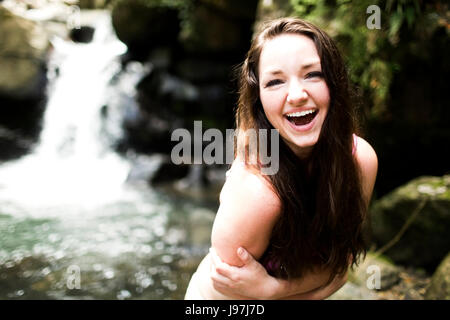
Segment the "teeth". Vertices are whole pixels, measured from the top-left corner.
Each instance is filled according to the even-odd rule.
[[[315,110],[308,110],[306,111],[298,112],[287,114],[288,117],[301,117],[315,112]]]

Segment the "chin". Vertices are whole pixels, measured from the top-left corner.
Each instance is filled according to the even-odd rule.
[[[317,144],[318,140],[318,135],[313,135],[315,136],[307,137],[298,137],[295,139],[290,139],[287,143],[288,145],[296,154],[304,152],[308,152]]]
[[[310,148],[317,144],[319,137],[319,135],[317,134],[312,134],[314,135],[310,135],[302,137],[297,137],[297,138],[293,140],[294,144],[299,148]]]

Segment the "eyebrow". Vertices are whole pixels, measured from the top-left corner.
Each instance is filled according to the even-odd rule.
[[[301,66],[301,68],[302,70],[311,68],[312,67],[316,65],[320,65],[321,64],[320,61],[315,61],[313,62],[307,63]],[[264,72],[264,74],[277,75],[282,74],[283,72],[283,71],[279,69],[275,69],[270,71]]]

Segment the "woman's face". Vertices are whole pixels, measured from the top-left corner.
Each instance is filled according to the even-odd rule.
[[[322,74],[321,61],[314,43],[311,39],[303,35],[295,34],[282,34],[266,42],[261,52],[259,64],[259,85],[260,99],[266,116],[274,128],[278,129],[281,136],[298,157],[306,157],[317,142],[328,111],[330,98],[328,88]]]

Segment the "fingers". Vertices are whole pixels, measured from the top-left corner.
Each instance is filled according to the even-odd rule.
[[[216,272],[214,267],[212,266],[211,265],[210,276],[213,287],[220,292],[224,294],[228,293],[225,291],[229,289],[227,281],[229,281],[229,280]]]
[[[218,285],[224,287],[229,287],[231,283],[231,280],[217,272],[215,268],[213,266],[211,272],[210,276],[215,285]]]
[[[230,278],[231,280],[232,273],[232,269],[233,267],[223,262],[217,254],[214,248],[210,248],[210,254],[212,263],[211,266],[214,270],[214,272],[224,277]]]
[[[241,260],[245,264],[249,264],[253,259],[253,258],[243,247],[239,247],[237,250],[237,254]]]
[[[222,271],[212,264],[211,262],[210,267],[210,278],[215,289],[224,294],[227,294],[229,289],[230,290],[234,287],[234,283],[231,279],[224,276],[217,271]],[[210,255],[213,256],[213,254]]]

